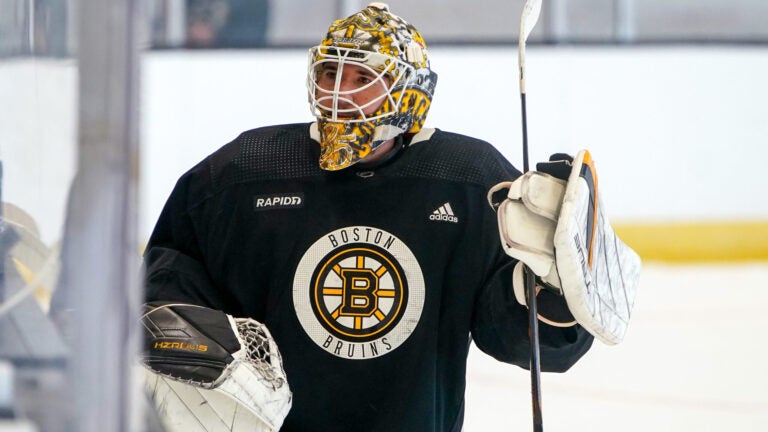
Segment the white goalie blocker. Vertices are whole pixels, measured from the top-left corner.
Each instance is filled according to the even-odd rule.
[[[146,337],[146,353],[143,359],[145,389],[151,397],[159,417],[167,432],[257,432],[278,431],[291,408],[292,396],[282,365],[282,360],[276,344],[265,326],[252,319],[232,317],[221,312],[193,305],[168,304],[157,307],[148,306],[142,319]]]
[[[611,345],[622,342],[628,327],[637,293],[641,261],[638,255],[616,236],[605,214],[604,205],[599,195],[596,171],[590,153],[582,149],[570,163],[571,169],[566,181],[539,171],[529,171],[514,181],[501,183],[489,191],[489,202],[494,193],[508,188],[507,197],[497,208],[500,237],[506,253],[524,263],[547,285],[561,291],[573,316],[579,324],[604,343]]]

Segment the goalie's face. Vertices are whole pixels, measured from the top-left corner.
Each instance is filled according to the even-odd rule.
[[[316,77],[315,96],[315,106],[322,115],[332,121],[362,121],[366,120],[379,109],[389,94],[392,81],[386,74],[378,73],[372,69],[362,65],[325,62],[318,66],[319,70]]]

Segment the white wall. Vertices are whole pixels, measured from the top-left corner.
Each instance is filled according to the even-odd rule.
[[[700,46],[615,48],[611,47],[532,47],[528,49],[528,107],[532,163],[558,151],[574,152],[584,146],[592,151],[600,176],[600,187],[612,218],[617,221],[739,219],[768,219],[768,201],[762,191],[768,184],[761,167],[768,158],[768,47]],[[306,50],[207,51],[150,52],[144,55],[141,100],[142,175],[140,235],[146,239],[175,180],[192,165],[246,129],[278,123],[311,121],[304,86]],[[67,61],[8,61],[0,63],[0,157],[5,164],[4,199],[28,209],[39,222],[48,242],[58,239],[66,194],[75,163],[73,153],[76,119],[75,65]],[[427,125],[486,139],[501,149],[517,167],[521,167],[521,127],[515,46],[506,48],[433,48],[430,53],[434,69],[439,73],[438,88]]]
[[[614,218],[624,221],[645,220],[768,219],[768,200],[752,193],[768,184],[761,168],[768,155],[768,79],[768,48],[720,47],[620,48],[530,48],[527,53],[529,137],[532,161],[543,160],[556,151],[574,152],[583,146],[591,150],[598,166],[603,195]],[[151,224],[176,177],[198,160],[245,129],[277,123],[310,121],[304,86],[306,60],[304,50],[215,53],[154,53],[145,62],[143,115],[145,207],[143,229]],[[434,69],[440,74],[428,125],[485,139],[500,148],[517,166],[522,167],[520,104],[517,84],[517,51],[513,48],[437,48],[430,51]]]

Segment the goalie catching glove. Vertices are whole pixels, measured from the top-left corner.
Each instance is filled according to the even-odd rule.
[[[141,321],[145,331],[145,348],[143,363],[151,373],[146,374],[145,386],[151,393],[158,412],[170,431],[214,431],[221,430],[274,431],[279,430],[291,407],[292,397],[282,365],[282,360],[277,347],[266,327],[254,320],[245,318],[235,318],[220,311],[194,305],[173,303],[147,303]]]
[[[598,192],[596,172],[589,151],[581,150],[575,158],[562,154],[553,155],[548,162],[537,164],[537,171],[529,171],[514,181],[501,183],[491,188],[488,194],[489,203],[497,210],[500,238],[505,252],[528,266],[537,276],[537,285],[564,297],[570,312],[578,323],[604,343],[613,344],[621,342],[626,332],[635,300],[641,264],[639,256],[616,236],[604,212],[604,206]],[[522,286],[515,282],[518,301],[525,296]],[[505,189],[507,198],[499,202],[494,198]]]

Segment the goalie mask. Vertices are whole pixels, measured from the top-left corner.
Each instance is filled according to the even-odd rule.
[[[367,156],[383,143],[405,133],[416,133],[422,128],[430,106],[437,76],[430,68],[424,40],[415,28],[398,16],[392,14],[384,3],[371,3],[367,8],[345,19],[334,21],[321,45],[310,48],[307,84],[311,110],[316,118],[320,135],[321,153],[319,163],[322,169],[333,171],[349,167]]]

